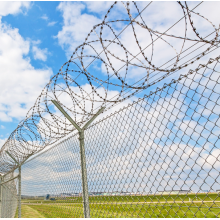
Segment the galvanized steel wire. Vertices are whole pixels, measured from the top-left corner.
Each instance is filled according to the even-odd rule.
[[[16,213],[18,201],[17,198],[17,179],[12,179],[15,177],[13,173],[10,173],[1,178],[0,183],[1,184],[0,187],[0,217],[3,218],[14,218]]]

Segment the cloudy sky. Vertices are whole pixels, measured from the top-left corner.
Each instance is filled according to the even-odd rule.
[[[16,127],[20,120],[22,120],[40,93],[42,89],[53,75],[57,73],[61,67],[70,57],[75,48],[79,45],[83,43],[85,38],[94,25],[101,23],[107,11],[113,2],[0,2],[0,39],[1,43],[0,48],[0,72],[1,76],[0,85],[1,90],[0,101],[0,144],[2,145],[10,134]],[[177,3],[171,2],[155,2],[147,7],[150,2],[137,2],[139,9],[144,11],[142,14],[143,18],[151,28],[160,32],[167,30],[170,26],[183,16],[181,8]],[[168,44],[161,40],[154,48],[154,63],[158,66],[164,63],[175,55],[176,51],[180,52],[182,45],[182,41],[171,38],[170,42],[167,36],[166,40]],[[200,4],[197,2],[190,2],[188,7],[192,8],[197,7],[196,11],[208,18],[217,28],[219,23],[218,2],[207,2]],[[204,19],[195,17],[194,21],[203,37],[205,37],[214,30],[212,25]],[[124,45],[135,53],[138,53],[138,47],[132,43],[132,39],[128,37],[132,32],[132,28],[128,27],[121,36]],[[109,20],[113,19],[126,17],[125,7],[120,2],[109,16]],[[141,78],[147,73],[143,70],[137,71],[133,66],[127,77],[128,83]],[[150,41],[150,34],[138,28],[136,30],[139,34],[139,40],[143,49]],[[184,23],[180,23],[176,26],[168,33],[180,36],[184,36]],[[105,70],[103,65],[96,64],[96,74],[101,77]],[[216,50],[204,58],[201,62],[206,63],[209,57],[215,57],[220,53]],[[114,27],[117,34],[124,28],[125,23],[118,23]],[[200,50],[198,48],[196,52],[189,55],[181,61],[183,63],[205,49]],[[187,37],[196,38],[195,34],[191,31],[187,22],[188,33]],[[120,55],[122,52],[116,47],[113,45],[111,49]],[[194,42],[186,42],[184,46],[185,49],[191,46]],[[122,64],[115,60],[115,66],[119,69]],[[134,17],[137,13],[132,7],[131,12]],[[109,36],[112,38],[107,30],[104,37]],[[174,46],[175,50],[169,45],[171,41]],[[86,82],[83,81],[80,83],[86,87]],[[97,45],[97,50],[102,49]],[[197,62],[194,67],[199,64]]]
[[[0,2],[0,72],[1,76],[0,85],[1,90],[0,101],[0,145],[2,145],[10,134],[17,126],[20,120],[24,118],[45,85],[49,82],[50,78],[58,72],[61,67],[70,57],[75,48],[84,42],[85,38],[94,25],[101,23],[112,2]],[[136,20],[140,22],[145,21],[149,28],[156,30],[158,34],[167,31],[168,36],[158,40],[153,49],[149,47],[145,52],[149,59],[153,51],[154,57],[151,61],[158,67],[168,62],[163,68],[172,68],[171,59],[181,52],[179,65],[190,62],[199,54],[207,49],[210,45],[195,41],[186,41],[170,37],[172,35],[194,39],[199,39],[192,30],[188,19],[185,25],[181,7],[175,2],[153,2],[150,6],[148,2],[137,2],[139,9],[143,10],[142,17]],[[220,19],[219,2],[188,2],[190,10],[196,7],[195,11],[205,16],[208,20],[193,14],[193,21],[202,38],[213,39],[215,36],[214,29],[219,27]],[[207,63],[208,59],[219,56],[219,47],[212,47],[209,53],[190,66],[169,77],[158,85],[158,87],[183,73],[187,73],[190,68],[194,69],[201,63]],[[120,39],[129,51],[139,55],[139,49],[135,42],[132,27],[130,26],[120,35]],[[146,69],[131,66],[126,79],[129,85],[146,76]],[[201,158],[200,165],[204,163],[204,158],[215,163],[216,169],[220,166],[219,160],[211,154],[220,155],[219,150],[211,153],[211,148],[214,144],[214,138]],[[147,47],[151,42],[151,35],[139,26],[135,26],[141,48]],[[120,2],[109,15],[108,20],[128,18],[124,5]],[[105,66],[99,62],[95,62],[91,69],[93,74],[100,78],[106,78]],[[181,118],[181,124],[176,126],[181,133],[191,122],[196,128],[198,118],[186,120]],[[123,59],[127,58],[120,46],[114,44],[108,49]],[[117,35],[126,27],[126,22],[118,22],[111,25]],[[112,40],[115,36],[106,28],[103,32],[103,38]],[[133,64],[146,66],[146,61],[138,55],[139,60],[133,60]],[[111,56],[115,69],[119,70],[123,64]],[[151,83],[165,73],[158,73],[149,79]],[[166,151],[176,151],[176,145],[167,145]],[[86,90],[89,83],[79,78],[79,82]],[[94,51],[90,48],[86,48],[84,53],[94,55]],[[140,152],[145,151],[141,145],[138,149],[137,144],[131,146]],[[98,53],[102,50],[100,45],[94,43]],[[131,12],[134,17],[138,14],[132,6]],[[195,148],[196,157],[203,148]],[[111,88],[112,95],[117,94],[116,88]],[[185,151],[187,145],[181,145],[180,150]],[[108,164],[112,164],[112,158],[107,158]],[[94,32],[90,40],[97,39]],[[129,151],[124,157],[130,160]],[[195,145],[188,150],[188,157]],[[163,118],[166,109],[159,115]],[[40,165],[37,169],[45,170]],[[219,133],[219,125],[215,132]],[[212,133],[209,126],[208,134]],[[49,169],[54,167],[46,164]],[[188,164],[187,171],[192,164]],[[60,155],[53,153],[54,157]],[[173,29],[168,29],[174,24]],[[186,106],[191,101],[186,101]],[[181,109],[177,104],[176,109]],[[151,90],[156,89],[152,85]],[[145,129],[141,133],[146,134]],[[146,139],[151,135],[145,135]],[[112,138],[108,138],[111,144]],[[125,152],[128,146],[124,146]],[[161,149],[165,148],[162,143]],[[159,117],[155,116],[157,122]],[[159,133],[157,138],[161,139]],[[106,148],[111,147],[109,143]],[[131,55],[127,54],[130,60]],[[152,127],[157,123],[153,122]],[[84,63],[89,63],[89,59]],[[123,69],[120,74],[124,74]],[[186,28],[188,33],[185,35]],[[199,171],[195,168],[194,172]],[[192,137],[191,133],[187,135]]]

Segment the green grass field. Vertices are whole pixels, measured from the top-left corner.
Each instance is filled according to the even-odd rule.
[[[220,196],[217,194],[205,194],[171,195],[162,195],[140,196],[98,196],[90,197],[90,213],[91,217],[131,217],[152,217],[156,218],[165,217],[207,217],[211,218],[216,217],[220,217]],[[32,217],[63,218],[72,218],[83,217],[83,212],[82,197],[69,197],[67,198],[59,199],[55,201],[35,200],[22,200],[22,217],[27,218]]]

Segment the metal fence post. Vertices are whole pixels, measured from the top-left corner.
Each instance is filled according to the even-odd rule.
[[[18,218],[21,218],[21,166],[19,166],[19,168],[17,169],[19,169],[18,184]]]
[[[77,124],[66,112],[60,105],[57,101],[53,100],[51,100],[52,102],[61,112],[74,126],[78,131],[79,135],[80,147],[81,168],[82,180],[82,191],[83,199],[84,217],[86,218],[90,218],[89,196],[88,189],[87,173],[86,168],[86,159],[85,155],[84,138],[84,131],[95,119],[98,115],[104,111],[105,107],[101,107],[99,111],[82,127],[84,128],[80,128]]]
[[[19,173],[18,178],[18,218],[21,218],[21,165],[23,164],[19,164],[19,163],[7,150],[6,152],[15,162],[18,166]]]
[[[82,181],[83,200],[84,213],[84,217],[86,218],[90,218],[89,198],[88,189],[87,175],[86,164],[85,154],[84,141],[84,131],[83,129],[80,133],[79,131],[80,148],[81,165]]]

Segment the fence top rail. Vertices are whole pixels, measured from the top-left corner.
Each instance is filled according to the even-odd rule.
[[[2,182],[0,182],[0,186],[1,185],[5,184],[19,177],[19,173],[18,175],[6,181]]]

